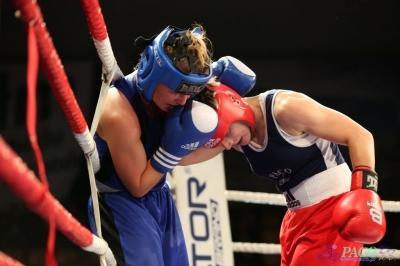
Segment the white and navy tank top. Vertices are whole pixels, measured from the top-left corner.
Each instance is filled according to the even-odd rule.
[[[337,144],[331,142],[308,134],[304,134],[296,136],[289,135],[281,129],[275,118],[273,111],[273,105],[276,94],[282,90],[270,90],[259,95],[259,100],[265,121],[266,126],[264,144],[261,146],[253,142],[246,146],[242,146],[241,148],[247,159],[250,164],[252,170],[256,175],[267,178],[275,183],[277,188],[281,192],[286,192],[313,176],[320,176],[329,169],[342,165],[344,169],[346,177],[349,170],[341,154]]]

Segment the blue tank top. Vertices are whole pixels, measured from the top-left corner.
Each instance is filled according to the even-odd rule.
[[[146,152],[147,159],[149,159],[159,147],[163,130],[164,121],[154,120],[149,116],[144,106],[142,98],[134,80],[135,72],[134,72],[123,78],[117,81],[112,85],[121,91],[127,98],[138,117],[142,133],[141,140]],[[99,155],[101,168],[96,174],[96,180],[107,187],[115,190],[128,191],[116,173],[108,146],[106,141],[103,139],[96,133],[94,137]],[[157,190],[164,186],[166,179],[166,174],[162,178],[152,190]]]
[[[311,135],[305,134],[298,136],[292,136],[284,132],[279,126],[273,114],[273,104],[276,94],[279,90],[270,90],[259,95],[259,100],[266,126],[266,134],[263,147],[252,142],[249,145],[240,147],[247,158],[252,170],[256,175],[267,178],[275,183],[278,190],[283,192],[294,187],[306,179],[314,175],[345,162],[336,143],[331,142]]]

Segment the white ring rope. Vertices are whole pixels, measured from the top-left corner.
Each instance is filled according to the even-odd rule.
[[[281,252],[281,245],[279,244],[256,243],[254,243],[236,242],[232,242],[232,249],[234,252],[247,253],[272,254],[280,254]]]
[[[276,194],[256,192],[240,191],[236,191],[228,190],[224,192],[228,201],[232,201],[248,203],[261,204],[275,205],[280,206],[286,206],[286,202],[283,194]],[[383,208],[385,212],[400,212],[400,202],[392,201],[382,201]]]
[[[85,132],[81,134],[75,134],[74,132],[74,136],[78,143],[80,145],[84,152],[84,154],[90,158],[90,166],[93,167],[94,172],[95,172],[99,171],[100,167],[100,162],[98,152],[93,137],[90,133],[87,127],[85,131]]]
[[[283,194],[274,194],[258,192],[240,191],[235,191],[225,190],[225,195],[228,201],[232,201],[248,203],[261,204],[275,205],[282,206],[286,206],[286,202],[284,197]]]
[[[100,58],[103,63],[103,71],[104,69],[103,78],[103,82],[100,91],[98,100],[95,111],[90,130],[92,136],[95,134],[106,97],[111,81],[114,81],[124,77],[123,74],[118,66],[113,53],[110,41],[108,36],[105,40],[99,41],[94,38],[94,43],[97,50]]]
[[[123,77],[123,73],[122,72],[119,68],[113,53],[109,37],[107,35],[106,39],[100,41],[95,39],[93,39],[94,43],[95,46],[99,56],[103,64],[104,69],[107,75],[113,75],[106,80],[117,80]]]

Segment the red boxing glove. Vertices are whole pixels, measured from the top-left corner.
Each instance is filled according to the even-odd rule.
[[[345,194],[336,205],[333,214],[333,225],[338,228],[340,234],[343,239],[359,243],[368,244],[373,244],[379,242],[384,236],[386,229],[386,221],[380,197],[376,192],[377,190],[377,182],[378,180],[376,172],[370,167],[363,166],[354,168],[352,175],[352,180],[351,191]]]

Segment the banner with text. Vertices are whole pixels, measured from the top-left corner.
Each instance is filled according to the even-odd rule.
[[[176,167],[172,172],[175,187],[177,208],[179,212],[183,228],[191,266],[229,266],[234,265],[233,253],[231,245],[232,241],[227,200],[224,194],[226,188],[223,155],[221,154],[216,157],[208,161],[198,164],[182,167]]]

